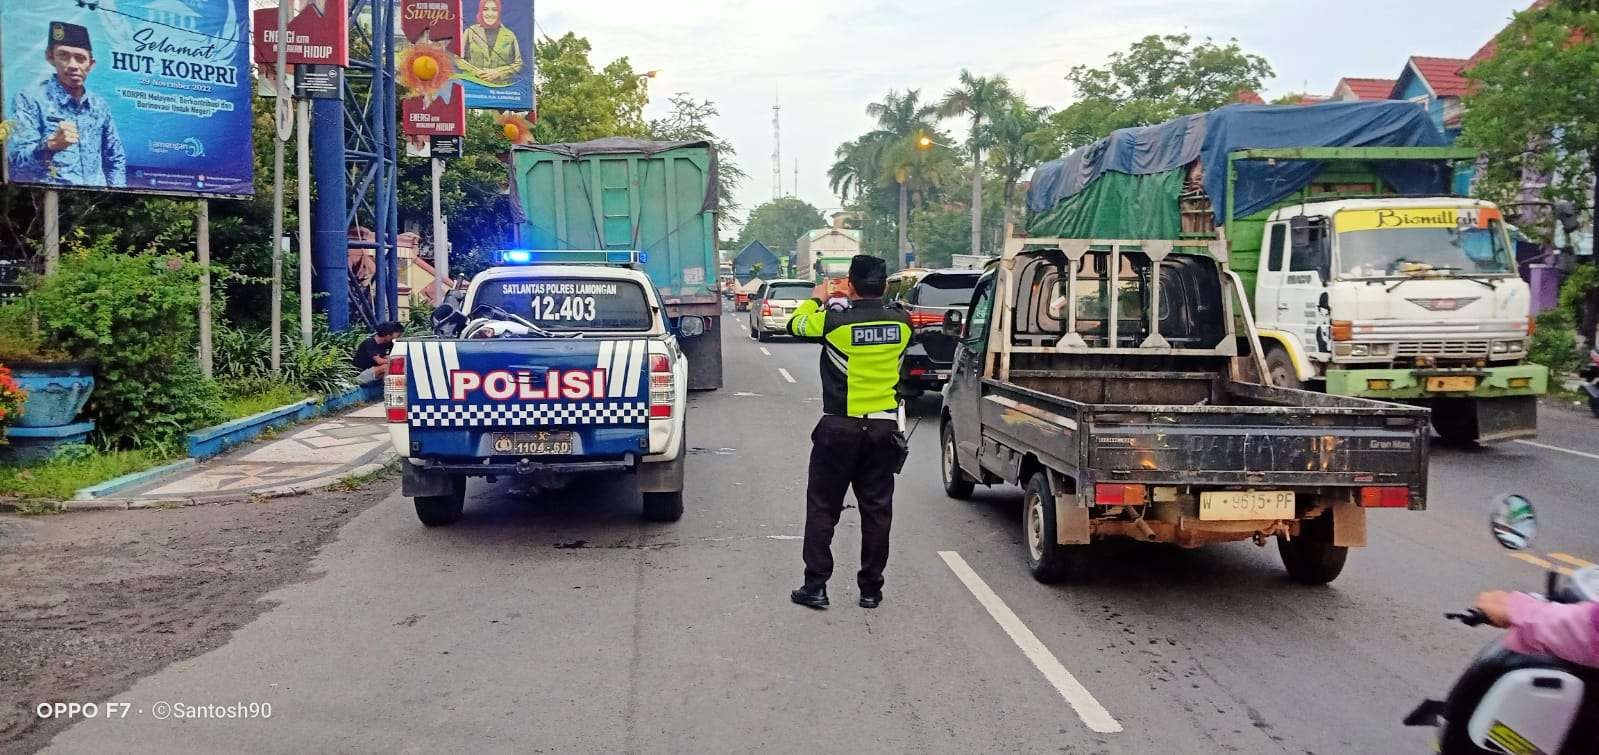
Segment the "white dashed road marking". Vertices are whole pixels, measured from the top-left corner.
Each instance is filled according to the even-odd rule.
[[[1062,664],[1023,622],[971,568],[956,551],[938,551],[940,557],[1008,635],[1075,711],[1087,727],[1096,733],[1115,733],[1123,731],[1122,726]]]
[[[1555,451],[1595,460],[1599,460],[1599,454],[1590,453],[1526,440],[1516,440],[1517,443],[1547,450]]]
[[[795,379],[786,369],[782,368],[778,368],[778,371],[783,378],[789,383],[796,383]]]
[[[760,347],[760,350],[764,356],[771,356],[771,352],[765,347]]]

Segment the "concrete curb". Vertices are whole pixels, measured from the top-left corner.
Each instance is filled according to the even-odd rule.
[[[115,492],[179,471],[194,467],[199,462],[191,457],[173,463],[131,473],[76,491],[73,500],[84,501],[104,498]]]
[[[165,509],[210,505],[225,505],[306,495],[325,489],[349,477],[368,474],[381,469],[399,456],[392,451],[387,451],[377,460],[348,470],[338,475],[330,475],[276,488],[204,497],[181,497],[165,499],[127,498],[104,498],[38,503],[47,510],[58,512],[119,510]],[[0,500],[0,510],[16,510],[16,504]]]

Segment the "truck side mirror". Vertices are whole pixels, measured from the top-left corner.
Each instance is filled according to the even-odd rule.
[[[1296,254],[1309,249],[1311,243],[1310,224],[1307,218],[1300,216],[1294,216],[1289,221],[1291,251]]]
[[[944,335],[954,338],[959,338],[963,337],[963,325],[964,318],[962,313],[958,310],[950,310],[945,313],[942,325],[942,331]]]

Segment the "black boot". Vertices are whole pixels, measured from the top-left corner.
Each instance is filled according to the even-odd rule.
[[[881,591],[868,593],[863,591],[858,602],[862,608],[873,609],[878,608],[882,601],[882,595]]]
[[[825,584],[822,585],[807,585],[792,591],[790,595],[792,601],[797,604],[817,609],[826,609],[829,605]]]

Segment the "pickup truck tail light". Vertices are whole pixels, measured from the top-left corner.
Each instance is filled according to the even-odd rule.
[[[386,408],[386,417],[389,422],[406,422],[408,418],[408,405],[406,381],[406,356],[393,356],[389,362],[389,371],[384,380],[384,404]]]
[[[1095,504],[1103,506],[1136,506],[1145,504],[1147,489],[1144,484],[1097,483],[1095,487]]]
[[[665,354],[650,354],[650,395],[649,418],[654,419],[672,418],[673,402],[675,395],[675,379],[669,357]]]
[[[773,312],[771,307],[769,303],[763,303],[761,309],[761,316],[766,317],[772,316]]]
[[[1403,508],[1408,506],[1410,499],[1410,492],[1408,487],[1400,486],[1368,486],[1360,488],[1360,506],[1368,508]]]

